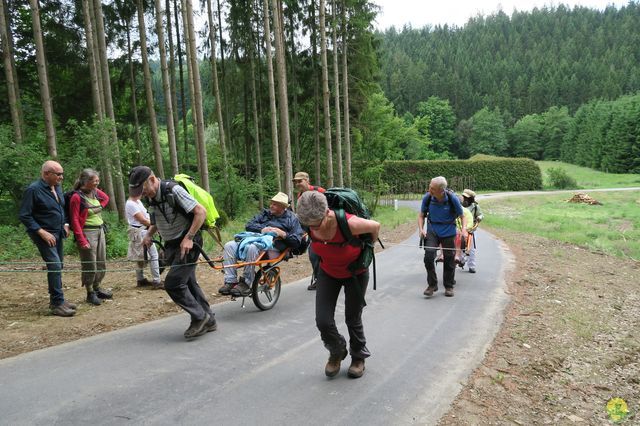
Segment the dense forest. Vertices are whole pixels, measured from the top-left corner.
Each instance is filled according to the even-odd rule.
[[[636,93],[640,87],[640,7],[634,1],[619,9],[553,8],[472,18],[463,28],[442,27],[375,32],[372,25],[379,7],[366,0],[135,0],[0,0],[0,38],[2,45],[0,96],[8,101],[0,104],[0,199],[18,203],[24,186],[36,177],[42,160],[55,157],[65,166],[65,189],[71,185],[80,168],[97,167],[114,209],[123,215],[127,171],[136,164],[147,164],[164,178],[181,171],[194,175],[202,186],[212,191],[224,211],[231,216],[259,204],[276,189],[292,194],[291,178],[294,171],[307,170],[315,183],[325,186],[357,186],[380,180],[383,161],[465,158],[475,154],[523,156],[535,159],[558,159],[615,172],[639,172],[640,102]]]
[[[447,102],[456,117],[456,137],[450,136],[439,147],[431,146],[437,152],[445,148],[456,156],[464,158],[478,153],[529,157],[538,160],[562,160],[612,172],[640,172],[640,131],[635,123],[640,122],[637,96],[630,96],[640,91],[640,4],[632,1],[620,8],[610,6],[601,11],[580,7],[571,9],[562,5],[507,15],[503,12],[472,18],[462,27],[391,28],[381,34],[381,84],[387,97],[399,113],[411,117],[423,117],[425,101],[438,99]]]

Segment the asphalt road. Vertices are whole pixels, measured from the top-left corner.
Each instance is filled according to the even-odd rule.
[[[321,344],[314,322],[314,293],[306,290],[308,279],[285,285],[275,309],[260,313],[249,299],[244,310],[237,301],[214,306],[220,329],[187,343],[181,335],[188,324],[188,316],[179,315],[0,361],[0,425],[104,424],[327,425],[365,424],[370,425],[433,424],[445,413],[471,371],[479,364],[499,327],[508,298],[503,278],[504,268],[512,263],[506,250],[490,234],[478,232],[478,274],[458,270],[455,298],[444,298],[440,277],[440,289],[431,300],[422,296],[427,278],[416,236],[377,255],[378,291],[368,290],[364,319],[365,331],[372,356],[366,362],[366,374],[358,380],[346,377],[347,358],[339,375],[333,379],[325,378],[324,367],[328,354]],[[346,334],[341,303],[336,314],[341,332]],[[282,272],[286,281],[286,264]]]

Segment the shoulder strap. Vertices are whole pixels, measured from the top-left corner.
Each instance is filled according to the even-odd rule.
[[[345,244],[357,245],[361,245],[360,240],[356,237],[354,237],[350,230],[346,216],[345,210],[341,208],[334,210],[339,228],[342,234],[345,239]]]

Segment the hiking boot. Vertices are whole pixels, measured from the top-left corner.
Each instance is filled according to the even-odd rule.
[[[434,292],[437,291],[437,287],[428,286],[423,293],[425,296],[429,297],[433,296]]]
[[[476,273],[476,272],[475,268],[469,268],[468,271],[470,273]]]
[[[219,288],[218,293],[222,295],[229,295],[231,294],[231,290],[238,284],[235,283],[224,283],[224,285],[223,286]]]
[[[238,297],[241,296],[245,297],[250,295],[251,293],[251,288],[243,281],[241,281],[230,291],[231,295]]]
[[[189,327],[184,333],[184,337],[188,339],[194,338],[202,335],[207,332],[207,325],[211,318],[207,312],[202,320],[192,320]]]
[[[137,287],[146,287],[151,286],[151,282],[146,278],[141,279],[143,280],[137,280]]]
[[[325,375],[328,377],[333,377],[337,375],[340,369],[341,361],[345,359],[348,353],[347,349],[345,347],[340,353],[336,354],[331,354],[325,367]]]
[[[447,288],[445,291],[445,296],[448,297],[452,297],[454,296],[454,292],[453,288]]]
[[[101,300],[96,294],[95,292],[89,292],[88,294],[87,292],[87,296],[86,300],[87,302],[97,306],[101,305],[102,301]]]
[[[151,283],[153,291],[154,290],[160,290],[164,289],[164,282],[162,281],[154,281]]]
[[[103,299],[112,299],[113,296],[111,291],[107,290],[99,289],[99,288],[95,290],[95,294],[96,294],[98,298]]]
[[[55,306],[51,305],[50,306],[50,313],[55,316],[66,317],[70,317],[75,315],[76,311],[68,308],[63,304]]]
[[[310,285],[306,288],[311,291],[317,289],[317,279],[314,277],[313,276]]]
[[[353,378],[360,378],[364,374],[365,366],[365,360],[360,358],[352,358],[352,361],[347,373],[348,377]]]
[[[77,309],[77,305],[68,301],[65,300],[62,305],[63,306],[68,309],[75,311]]]
[[[217,322],[214,316],[212,315],[211,314],[210,319],[205,326],[206,332],[212,332],[217,330]]]

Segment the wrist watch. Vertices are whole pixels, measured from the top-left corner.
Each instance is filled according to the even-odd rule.
[[[192,240],[193,240],[193,239],[196,235],[196,233],[187,233],[186,236],[187,239]]]

